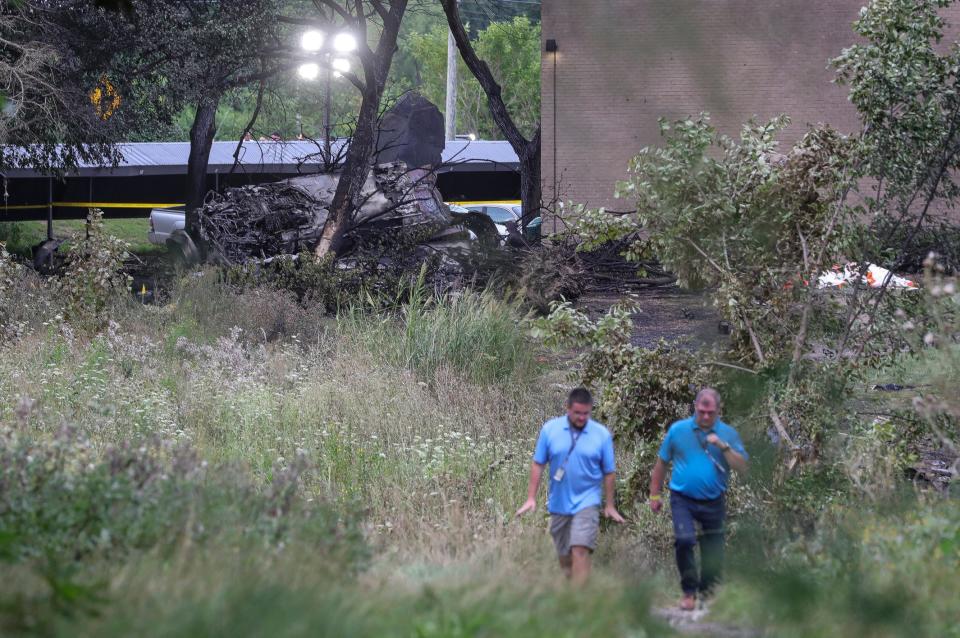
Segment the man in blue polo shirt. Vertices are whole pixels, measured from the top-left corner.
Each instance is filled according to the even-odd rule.
[[[567,577],[581,584],[589,577],[591,566],[591,553],[595,548],[598,534],[601,497],[603,491],[604,515],[618,523],[625,522],[614,506],[615,466],[612,434],[603,426],[590,418],[593,402],[589,390],[578,388],[570,392],[566,403],[567,415],[548,420],[540,430],[533,455],[526,502],[517,510],[517,516],[535,510],[537,492],[544,467],[549,463],[549,496],[550,528],[561,567]]]
[[[661,494],[668,463],[674,463],[670,483],[670,500],[675,536],[676,561],[680,573],[683,596],[680,606],[685,610],[694,610],[697,596],[707,597],[720,578],[724,551],[725,494],[731,468],[739,472],[746,472],[748,456],[735,429],[719,420],[720,396],[713,388],[705,388],[698,393],[694,403],[694,415],[671,425],[664,439],[652,474],[650,486],[650,506],[655,513],[663,507]],[[702,570],[698,571],[694,550],[697,543],[696,522],[702,526],[701,555]]]

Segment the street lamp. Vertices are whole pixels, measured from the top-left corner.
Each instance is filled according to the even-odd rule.
[[[318,30],[312,29],[303,33],[301,37],[301,48],[305,51],[311,53],[323,52],[325,64],[323,65],[325,86],[324,93],[324,149],[327,162],[331,157],[331,142],[330,138],[331,130],[330,118],[331,104],[331,76],[339,77],[350,71],[350,61],[343,57],[331,58],[331,53],[325,46],[327,41],[326,34]],[[354,36],[347,32],[340,32],[333,36],[332,47],[337,53],[344,54],[354,51],[357,47],[357,42]],[[319,74],[320,66],[313,62],[301,64],[298,70],[299,76],[306,80],[315,80]]]
[[[334,70],[334,75],[337,77],[341,77],[343,73],[349,72],[351,67],[350,61],[344,58],[336,58],[332,60],[330,67]]]

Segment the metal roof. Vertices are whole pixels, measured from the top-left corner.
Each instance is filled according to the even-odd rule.
[[[190,144],[185,142],[118,143],[123,160],[115,167],[84,163],[68,175],[91,176],[124,176],[186,174]],[[322,163],[319,154],[323,142],[301,141],[245,141],[240,148],[239,163],[234,172],[291,174],[298,172],[298,166],[314,166]],[[437,171],[491,171],[514,170],[518,167],[518,158],[507,141],[479,141],[458,140],[447,142],[442,155],[443,164]],[[237,141],[219,141],[212,144],[207,170],[208,174],[227,173],[233,167]],[[4,172],[8,178],[42,176],[32,169],[11,169]],[[343,140],[333,141],[334,153],[347,142]]]

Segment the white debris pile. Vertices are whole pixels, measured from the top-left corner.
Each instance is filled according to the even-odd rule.
[[[857,263],[849,263],[842,267],[836,265],[830,270],[824,271],[818,278],[818,288],[834,287],[841,288],[845,285],[852,285],[859,277],[861,282],[872,288],[880,288],[886,286],[887,288],[918,289],[918,285],[913,281],[896,275],[890,271],[875,264],[870,264],[864,274],[860,276],[861,268]]]

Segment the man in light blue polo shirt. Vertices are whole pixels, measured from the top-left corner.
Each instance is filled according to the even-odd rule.
[[[724,545],[725,493],[731,468],[739,472],[746,472],[748,456],[735,429],[719,420],[720,394],[712,388],[705,388],[698,393],[694,403],[694,416],[671,424],[664,439],[652,474],[650,486],[650,506],[655,513],[663,507],[661,494],[668,463],[673,463],[670,485],[670,499],[675,537],[676,558],[684,596],[680,605],[683,610],[694,610],[697,596],[705,597],[710,594],[721,575]],[[700,524],[703,532],[700,544],[702,569],[698,572],[694,549],[697,543],[695,522]]]
[[[613,439],[607,428],[590,418],[593,402],[589,390],[578,388],[570,392],[566,403],[567,415],[548,420],[540,430],[533,455],[526,502],[518,509],[517,516],[535,510],[537,492],[544,467],[549,463],[549,486],[548,509],[551,515],[550,528],[561,566],[566,576],[581,584],[589,577],[591,566],[591,552],[595,549],[598,533],[601,501],[605,502],[604,515],[618,523],[625,522],[614,506],[615,470]]]

